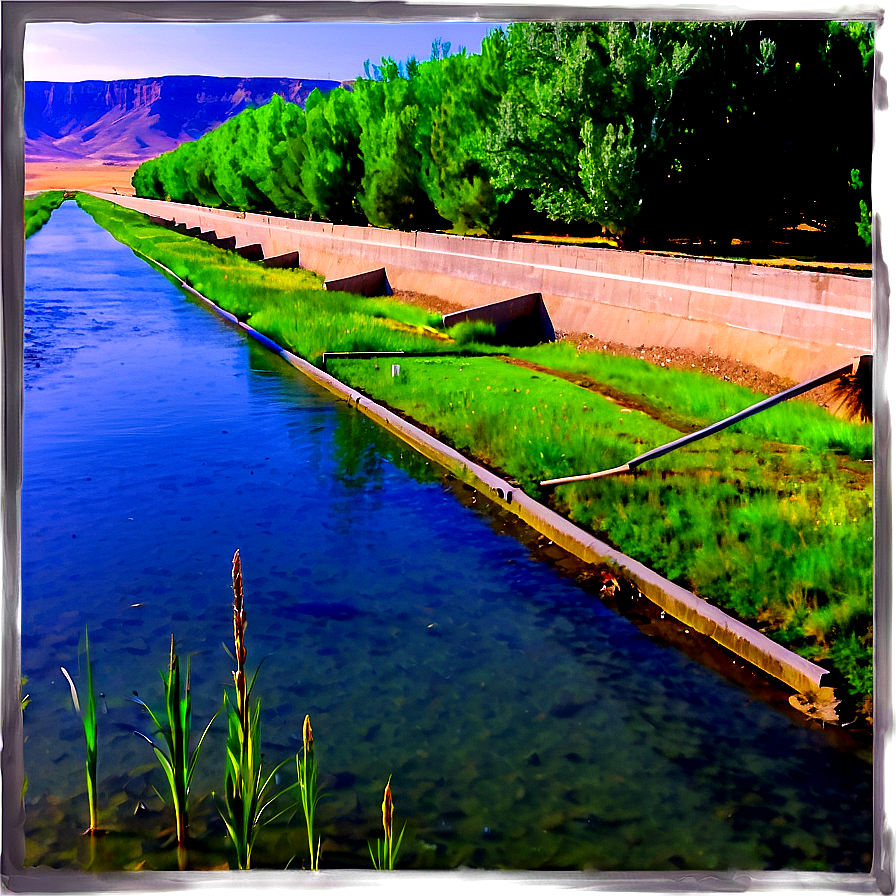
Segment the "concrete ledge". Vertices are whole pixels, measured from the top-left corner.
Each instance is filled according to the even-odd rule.
[[[281,268],[287,268],[300,267],[300,256],[298,251],[292,251],[276,256],[263,258],[263,264],[268,267]]]
[[[263,248],[260,243],[254,243],[238,246],[236,244],[236,236],[230,238],[234,244],[230,248],[243,258],[252,261],[262,261],[264,258]]]
[[[338,279],[325,281],[324,288],[329,291],[341,291],[369,297],[380,296],[388,296],[393,294],[392,290],[387,277],[385,267]]]
[[[503,337],[503,344],[514,345],[531,345],[555,340],[555,333],[551,320],[544,303],[541,293],[532,293],[497,302],[443,315],[443,323],[446,329],[466,321],[484,321],[494,324],[496,335]]]

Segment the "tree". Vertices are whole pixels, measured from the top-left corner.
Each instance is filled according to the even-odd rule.
[[[502,100],[487,143],[499,196],[506,199],[517,190],[529,191],[534,207],[553,220],[597,224],[620,237],[631,232],[643,203],[644,173],[663,144],[668,131],[667,116],[676,85],[693,63],[691,33],[696,26],[686,23],[525,23],[512,25],[508,34],[509,87]]]
[[[324,96],[316,88],[305,102],[305,156],[301,174],[302,187],[314,212],[321,218],[338,223],[360,223],[365,220],[356,199],[363,175],[363,165],[360,153],[360,126],[357,113],[355,94],[343,88],[337,88]]]
[[[698,236],[715,251],[727,248],[733,236],[757,242],[802,224],[840,234],[854,233],[855,199],[850,186],[850,171],[868,166],[871,153],[870,107],[871,77],[868,41],[872,32],[860,23],[857,30],[826,22],[778,22],[756,21],[744,23],[707,23],[695,36],[698,58],[676,91],[672,104],[673,135],[667,144],[666,177],[653,181],[667,207],[678,209],[681,230]]]
[[[478,228],[492,235],[500,229],[500,204],[492,184],[485,149],[485,133],[507,84],[505,62],[506,50],[503,31],[495,30],[484,40],[481,55],[468,56],[463,48],[455,56],[450,56],[450,45],[434,41],[432,59],[422,66],[414,88],[420,111],[418,119],[416,143],[421,159],[421,183],[440,216],[451,222],[454,229],[461,232]]]
[[[361,130],[359,143],[364,169],[358,201],[368,220],[377,226],[408,230],[438,229],[444,225],[422,183],[422,161],[416,138],[420,110],[415,94],[415,84],[420,69],[413,58],[404,66],[389,58],[383,58],[381,67],[374,67],[372,78],[359,79],[356,83],[358,118]]]
[[[249,175],[254,177],[257,187],[268,199],[271,209],[279,213],[307,217],[312,208],[301,187],[301,172],[305,156],[305,117],[301,108],[294,104],[285,102],[279,95],[275,94],[268,103],[256,109],[253,116],[258,128],[258,139],[254,155],[255,164]]]

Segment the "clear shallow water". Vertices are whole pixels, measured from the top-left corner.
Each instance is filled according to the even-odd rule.
[[[458,502],[441,472],[187,297],[67,202],[27,244],[23,536],[22,664],[32,702],[25,711],[28,863],[93,868],[177,867],[176,853],[166,842],[173,816],[152,790],[164,783],[154,757],[132,730],[149,730],[130,694],[158,705],[171,632],[182,656],[193,655],[194,728],[201,728],[218,707],[233,666],[220,644],[232,642],[230,566],[234,549],[242,551],[250,669],[264,658],[257,685],[267,760],[272,765],[301,749],[301,720],[310,713],[326,796],[318,810],[324,867],[368,867],[366,839],[380,832],[382,788],[392,773],[397,824],[408,823],[401,866],[631,870],[806,868],[867,871],[871,853],[871,766],[861,756],[835,749],[822,732],[795,727],[786,717],[673,649],[651,640],[502,531],[501,517]],[[85,625],[89,625],[96,690],[102,692],[99,757],[102,823],[113,832],[98,841],[78,836],[87,821],[82,732],[58,666],[76,671]],[[222,824],[207,796],[192,809],[191,867],[226,867],[229,854]],[[304,832],[297,822],[265,831],[255,851],[256,865],[300,867]],[[219,719],[208,738],[194,784],[194,802],[222,784],[225,728]]]

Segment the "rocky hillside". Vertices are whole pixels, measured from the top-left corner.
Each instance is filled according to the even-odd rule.
[[[340,82],[269,78],[225,78],[202,76],[166,76],[158,78],[111,81],[87,81],[71,83],[31,81],[25,83],[25,149],[27,161],[56,161],[89,159],[123,163],[141,161],[172,149],[182,142],[198,138],[249,106],[264,104],[275,92],[287,100],[301,105],[315,88],[327,93]]]

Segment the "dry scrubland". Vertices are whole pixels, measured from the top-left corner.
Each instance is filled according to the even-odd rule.
[[[81,160],[77,161],[25,161],[25,193],[58,189],[73,191],[78,190],[86,190],[133,195],[135,191],[130,181],[140,162],[135,162],[122,165],[106,165],[102,161]]]

